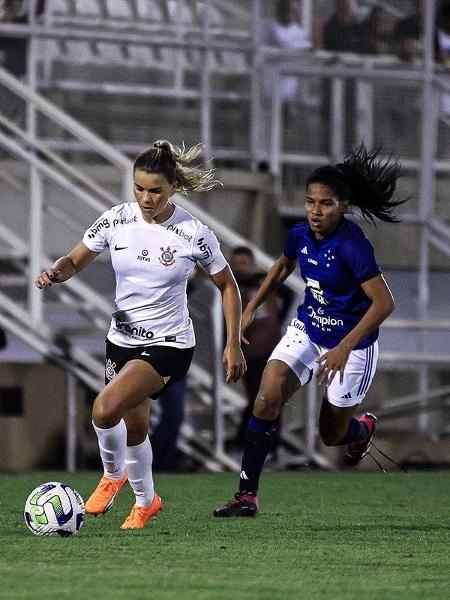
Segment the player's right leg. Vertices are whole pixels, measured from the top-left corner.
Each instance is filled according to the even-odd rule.
[[[233,500],[223,506],[216,508],[212,513],[217,517],[247,516],[256,517],[259,511],[257,496],[259,481],[266,457],[271,448],[280,410],[284,404],[301,385],[297,376],[286,363],[278,360],[270,360],[264,371],[259,391],[256,398],[253,413],[249,420],[246,433],[244,449],[241,466],[239,489]]]
[[[86,502],[85,512],[96,515],[103,514],[110,509],[117,494],[125,484],[128,478],[126,467],[126,459],[129,452],[127,448],[127,428],[124,418],[127,414],[148,402],[147,398],[157,393],[164,385],[164,378],[149,364],[140,360],[130,360],[107,385],[97,397],[93,407],[93,425],[97,435],[100,453],[104,469],[104,474],[97,487]],[[134,444],[138,446],[145,443],[148,429],[148,408],[145,408],[146,415],[145,430],[141,427],[141,439],[135,439]]]
[[[285,334],[272,353],[264,371],[254,407],[253,415],[248,422],[241,468],[239,490],[234,499],[226,505],[216,508],[213,513],[215,517],[246,516],[257,516],[258,510],[257,492],[260,477],[266,457],[272,445],[280,411],[285,402],[302,386],[310,382],[314,374],[319,369],[315,360],[319,355],[319,348],[309,340],[303,323],[297,319],[293,319]]]

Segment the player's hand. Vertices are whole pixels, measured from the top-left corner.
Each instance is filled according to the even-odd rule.
[[[248,345],[249,341],[245,338],[244,334],[245,332],[252,323],[255,317],[255,311],[249,310],[246,308],[243,312],[241,320],[241,341]]]
[[[227,345],[224,351],[222,361],[226,371],[226,383],[230,383],[232,381],[237,382],[247,370],[246,362],[241,349],[239,345]]]
[[[49,268],[40,275],[35,282],[36,287],[40,289],[46,287],[50,287],[52,284],[60,282],[62,278],[62,274],[60,270],[56,270],[52,268]]]
[[[324,384],[328,387],[333,380],[338,370],[340,374],[340,383],[343,384],[344,370],[349,357],[351,350],[349,347],[340,344],[318,358],[317,358],[315,362],[319,363],[320,367],[317,376],[319,384]]]

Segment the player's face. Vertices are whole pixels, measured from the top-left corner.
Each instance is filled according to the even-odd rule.
[[[305,202],[305,212],[310,227],[317,239],[322,239],[332,233],[337,227],[341,217],[346,211],[348,207],[348,202],[344,200],[339,200],[334,191],[328,186],[318,183],[313,183],[307,187]]]
[[[134,173],[134,195],[140,207],[144,220],[150,223],[161,223],[168,219],[173,211],[173,206],[170,202],[170,198],[176,190],[176,183],[170,184],[164,175],[159,173],[148,173],[142,170],[136,170]]]

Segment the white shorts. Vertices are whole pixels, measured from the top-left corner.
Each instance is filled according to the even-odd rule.
[[[376,370],[378,355],[378,344],[376,340],[371,346],[351,352],[344,370],[343,382],[340,384],[340,373],[338,372],[327,389],[327,398],[330,403],[339,407],[347,407],[360,404],[366,395]],[[307,334],[304,324],[299,320],[294,318],[288,327],[286,332],[270,356],[269,360],[279,360],[287,364],[297,376],[302,385],[308,384],[321,366],[315,360],[330,349],[311,342]]]

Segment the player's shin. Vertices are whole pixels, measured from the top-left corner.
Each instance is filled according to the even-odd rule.
[[[274,436],[277,426],[277,420],[266,421],[251,415],[248,424],[245,439],[244,453],[242,459],[239,488],[240,492],[248,492],[256,495],[258,489],[260,476],[267,456],[272,447]]]
[[[145,507],[149,506],[153,499],[154,495],[154,486],[152,472],[153,453],[150,441],[148,437],[141,444],[134,446],[127,446],[126,451],[126,457],[125,461],[129,482],[135,494],[137,506]]]
[[[127,436],[127,430],[123,418],[118,424],[113,427],[105,429],[97,427],[93,422],[93,426],[97,436],[100,454],[102,460],[105,476],[111,479],[122,479],[125,474],[125,456]]]

